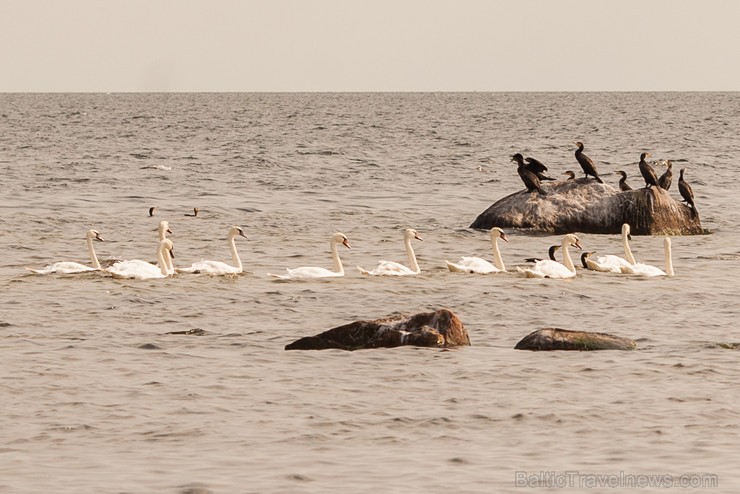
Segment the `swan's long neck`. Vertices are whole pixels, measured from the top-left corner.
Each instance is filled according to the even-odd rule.
[[[233,262],[240,272],[242,271],[242,263],[240,258],[238,254],[235,240],[235,236],[230,236],[229,241],[230,252],[231,252]]]
[[[566,268],[573,273],[577,272],[576,271],[575,267],[571,258],[569,252],[568,248],[569,244],[568,240],[564,239],[562,243],[563,257],[563,263]]]
[[[414,251],[411,244],[413,238],[409,236],[404,239],[405,246],[408,257],[410,269],[416,273],[420,273],[420,268],[417,261]]]
[[[334,271],[342,276],[344,273],[344,268],[339,256],[337,241],[333,237],[330,243],[331,254],[334,266]]]
[[[502,271],[505,271],[505,266],[502,259],[498,244],[498,235],[494,235],[492,238],[492,246],[495,266]]]
[[[88,251],[90,256],[92,267],[100,271],[101,266],[98,260],[94,249],[93,240],[92,236],[88,235],[86,240],[87,244]]]
[[[667,276],[674,276],[673,264],[672,263],[671,243],[670,239],[666,239],[664,244],[665,256],[665,263],[666,269],[665,269]]]
[[[632,265],[636,264],[636,261],[632,253],[628,240],[628,236],[626,230],[623,230],[622,237],[623,246],[626,259]]]
[[[165,276],[169,276],[169,265],[167,257],[170,254],[166,253],[167,249],[163,243],[160,243],[157,253],[158,264],[161,273]]]

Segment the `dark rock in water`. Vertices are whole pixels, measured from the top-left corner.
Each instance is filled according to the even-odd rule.
[[[315,336],[304,337],[285,346],[285,350],[316,350],[332,348],[351,350],[409,345],[427,347],[448,347],[470,345],[468,334],[459,318],[451,310],[441,309],[434,312],[421,313],[410,316],[398,316],[366,321],[358,321],[331,329]]]
[[[515,349],[524,350],[541,351],[564,350],[589,351],[596,350],[633,350],[637,348],[637,343],[633,340],[604,333],[600,333],[580,331],[574,331],[556,328],[543,328],[529,334],[516,344]]]
[[[699,217],[691,208],[677,201],[665,190],[656,187],[635,189],[622,192],[606,184],[601,184],[594,180],[581,178],[541,184],[547,195],[521,191],[500,199],[477,217],[469,227],[488,230],[493,227],[530,229],[555,234],[562,234],[574,232],[605,234],[619,234],[624,223],[630,224],[632,235],[666,235],[671,236],[704,234]]]

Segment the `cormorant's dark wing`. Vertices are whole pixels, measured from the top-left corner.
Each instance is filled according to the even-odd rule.
[[[544,164],[537,160],[528,156],[525,160],[527,164],[526,168],[536,174],[544,172],[548,170]]]

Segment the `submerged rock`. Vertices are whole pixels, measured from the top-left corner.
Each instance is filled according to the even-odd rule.
[[[547,195],[521,191],[502,198],[477,217],[469,228],[489,229],[493,227],[530,229],[555,234],[575,232],[606,234],[619,234],[624,223],[631,225],[631,233],[637,235],[666,235],[670,236],[704,234],[698,213],[673,198],[668,191],[656,187],[635,189],[622,192],[606,184],[601,184],[594,180],[581,178],[541,184]]]
[[[515,349],[538,351],[567,350],[583,351],[604,350],[633,350],[637,348],[637,343],[633,340],[604,333],[566,330],[557,328],[544,328],[533,332],[526,336],[516,344]]]
[[[388,347],[407,345],[427,347],[449,347],[471,345],[468,334],[459,318],[451,310],[441,309],[434,312],[421,313],[410,316],[398,316],[366,321],[358,321],[331,329],[320,334],[301,338],[285,346],[285,350],[316,350],[332,348],[347,350]]]

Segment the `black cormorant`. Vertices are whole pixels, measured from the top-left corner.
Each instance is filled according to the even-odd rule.
[[[549,247],[548,252],[549,259],[557,262],[557,260],[554,255],[557,250],[562,246],[559,245],[553,245]],[[524,262],[537,262],[541,260],[543,260],[539,258],[528,258],[524,260],[526,261]]]
[[[626,172],[622,171],[623,170],[618,170],[614,173],[621,175],[621,179],[619,181],[619,187],[620,191],[627,191],[632,190],[631,186],[630,186],[626,183],[626,179],[627,177]]]
[[[672,162],[669,160],[667,160],[667,170],[659,177],[658,182],[659,185],[662,189],[666,190],[670,189],[672,182]]]
[[[519,153],[512,156],[512,161],[518,164],[517,170],[524,184],[529,192],[536,191],[543,195],[547,195],[542,189],[540,185],[540,181],[536,174],[526,168],[523,156]]]
[[[604,183],[597,173],[595,165],[591,159],[583,153],[584,146],[582,142],[575,142],[578,148],[575,152],[575,156],[587,178],[590,175],[594,177],[600,183]]]
[[[646,184],[645,188],[649,188],[651,186],[655,186],[660,187],[657,176],[652,166],[645,161],[645,158],[651,155],[648,153],[642,153],[640,157],[639,168],[640,172],[644,179]]]
[[[694,197],[693,192],[691,187],[684,179],[684,174],[685,168],[681,168],[680,173],[678,184],[679,191],[684,201],[689,204],[693,211],[696,212],[696,209],[694,201]]]
[[[546,175],[545,173],[548,169],[544,164],[537,160],[528,156],[525,160],[527,164],[526,163],[526,168],[535,174],[540,181],[545,180],[557,180],[553,178]]]

